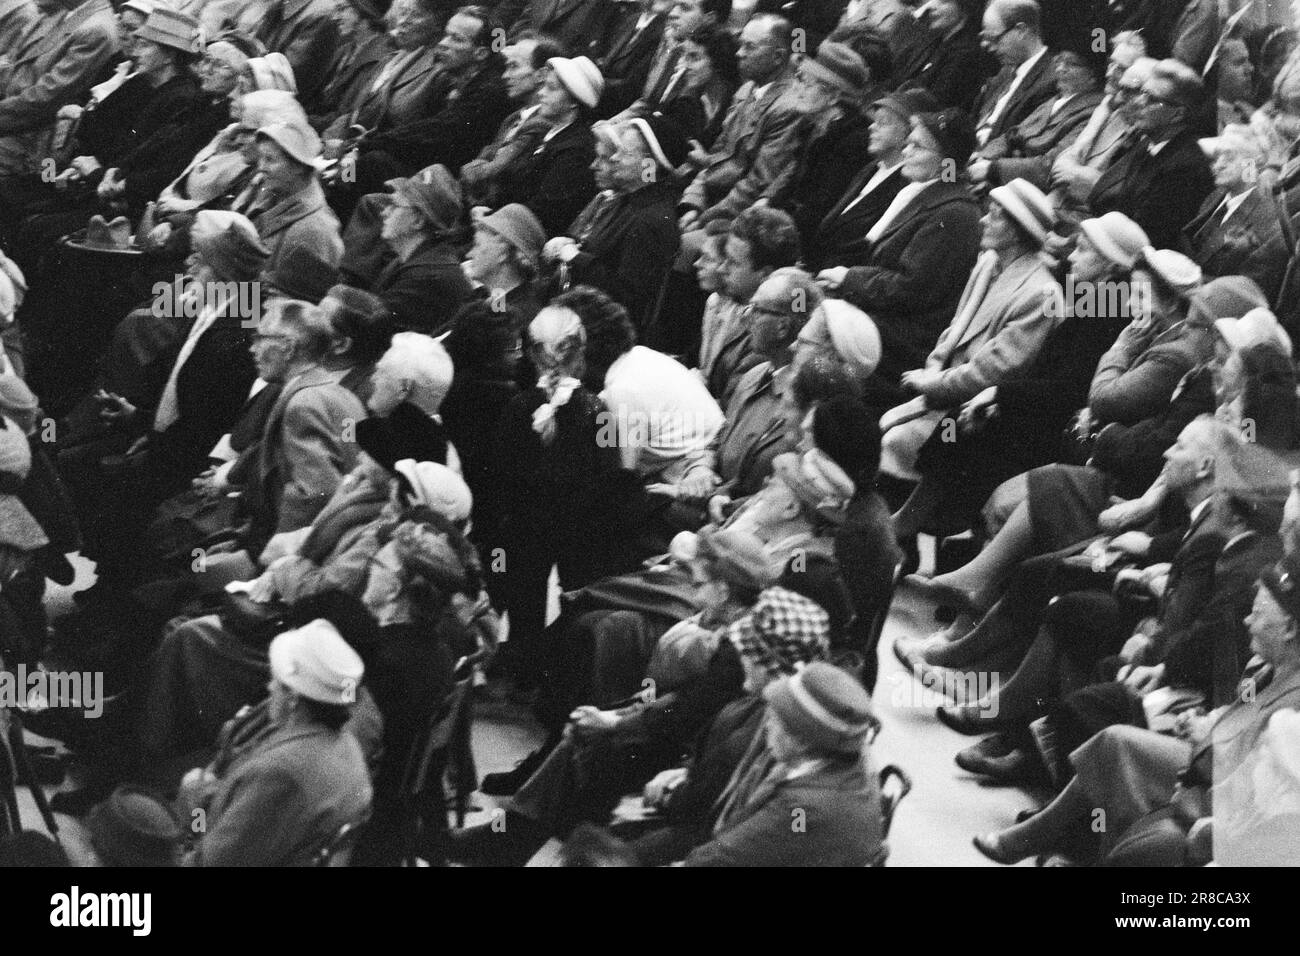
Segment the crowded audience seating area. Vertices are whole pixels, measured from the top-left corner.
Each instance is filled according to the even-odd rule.
[[[390,0],[0,0],[0,864],[18,866],[877,866],[907,864],[1093,866],[1300,865],[1300,403],[1293,343],[1300,331],[1300,2],[1245,0]]]

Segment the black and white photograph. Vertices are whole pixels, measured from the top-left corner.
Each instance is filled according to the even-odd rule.
[[[134,890],[185,892],[187,877],[47,874],[31,868],[1075,868],[1074,888],[1105,878],[1078,910],[1116,936],[1141,927],[1231,933],[1253,927],[1247,868],[1300,866],[1300,116],[1300,3],[1280,0],[334,0],[0,0],[0,867],[28,867],[32,925],[146,936],[177,907]],[[1008,927],[1007,892],[1055,909],[1067,884],[1045,878],[1012,892],[994,878],[940,890]]]

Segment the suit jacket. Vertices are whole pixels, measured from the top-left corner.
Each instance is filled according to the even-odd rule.
[[[1189,130],[1183,130],[1170,139],[1155,156],[1151,155],[1145,137],[1135,136],[1102,174],[1089,196],[1089,205],[1094,217],[1115,210],[1125,213],[1146,231],[1152,245],[1157,248],[1176,248],[1183,229],[1195,215],[1201,203],[1214,186],[1208,159],[1198,145],[1196,134]]]
[[[944,108],[954,106],[970,111],[980,90],[989,74],[988,58],[980,46],[977,24],[945,38],[931,30],[928,44],[914,62],[902,64],[902,75],[897,68],[894,74],[900,89],[924,88],[930,91]]]
[[[1216,187],[1205,199],[1195,217],[1188,223],[1183,232],[1183,250],[1200,265],[1206,276],[1218,276],[1241,273],[1246,260],[1282,230],[1274,202],[1257,187],[1251,189],[1248,195],[1226,220],[1220,220],[1216,213],[1226,194],[1224,190]]]
[[[22,41],[25,34],[39,18],[40,14],[31,0],[1,0],[0,5],[0,57],[7,56],[14,47]]]
[[[313,368],[286,382],[266,421],[258,457],[256,479],[251,489],[252,541],[259,549],[272,534],[306,527],[329,500],[344,475],[355,466],[358,446],[348,436],[366,413],[359,399],[336,381],[337,377],[319,368]]]
[[[1166,668],[1165,683],[1174,687],[1194,687],[1204,693],[1211,708],[1230,703],[1251,654],[1249,633],[1243,622],[1251,607],[1258,575],[1281,557],[1281,543],[1277,536],[1248,532],[1229,541],[1220,540],[1223,546],[1216,558],[1212,571],[1212,590],[1197,614],[1189,620],[1185,614],[1175,620],[1166,615],[1156,636]]]
[[[863,188],[879,168],[874,162],[864,168],[851,180],[839,199],[824,216],[811,237],[805,237],[805,256],[811,268],[816,269],[832,264],[840,264],[857,261],[870,253],[870,246],[865,235],[889,206],[906,182],[899,168],[890,174],[859,202],[854,202]]]
[[[644,89],[655,52],[663,36],[667,23],[667,14],[655,14],[642,30],[635,29],[642,11],[633,4],[618,21],[611,20],[610,41],[605,53],[597,62],[605,81],[605,86],[599,106],[601,116],[610,116],[628,107]]]
[[[712,451],[714,458],[712,466],[723,482],[715,492],[736,499],[753,494],[760,490],[771,472],[774,456],[792,449],[786,439],[785,421],[781,410],[782,402],[774,383],[774,371],[770,361],[764,361],[746,372],[739,380],[726,408],[726,419],[713,444]]]
[[[685,866],[866,866],[877,860],[883,848],[880,794],[864,760],[834,760],[820,765],[812,772],[792,780],[784,779],[786,769],[778,765],[774,774],[760,784],[743,804],[721,821],[712,839],[686,856]]]
[[[561,235],[596,192],[594,177],[590,167],[595,155],[594,138],[588,126],[575,121],[542,142],[533,152],[520,158],[502,171],[499,181],[501,205],[517,201],[529,207],[537,216],[549,236]]]
[[[990,129],[989,142],[1001,136],[1030,115],[1039,105],[1055,96],[1056,89],[1052,65],[1052,54],[1050,50],[1044,52],[1026,75]],[[976,99],[973,111],[978,129],[984,125],[987,117],[1013,81],[1016,69],[1004,67],[996,75],[987,81]]]
[[[1075,223],[1089,217],[1088,197],[1095,182],[1127,142],[1132,130],[1127,121],[1120,112],[1114,110],[1109,97],[1103,97],[1072,143],[1059,153],[1054,161],[1054,166],[1068,159],[1092,171],[1092,182],[1054,188],[1050,197],[1061,216]]]
[[[830,210],[837,205],[846,188],[855,180],[861,163],[868,158],[869,124],[860,113],[854,110],[832,121],[823,135],[808,140],[800,150],[796,163],[788,167],[788,173],[778,178],[771,204],[790,213],[802,237],[812,233]]]
[[[270,51],[277,51],[286,56],[292,66],[300,100],[310,109],[315,106],[317,94],[329,76],[329,70],[340,40],[337,26],[333,18],[333,4],[327,0],[275,0],[265,12],[257,37]]]
[[[466,77],[453,78],[441,73],[434,77],[417,117],[400,125],[393,124],[366,137],[361,147],[363,152],[382,151],[395,159],[407,176],[434,163],[442,163],[455,175],[463,164],[474,157],[491,138],[511,108],[499,68],[485,66]]]
[[[324,193],[318,181],[313,180],[306,189],[275,204],[252,219],[263,242],[272,251],[264,270],[274,271],[294,247],[303,246],[332,266],[337,267],[341,259],[343,248],[338,219],[326,203]]]
[[[874,378],[883,384],[896,383],[904,371],[920,367],[939,335],[950,321],[976,259],[980,233],[978,205],[965,184],[938,181],[922,192],[884,231],[874,244],[850,266],[839,295],[873,317],[881,335],[883,356]]]
[[[363,88],[352,111],[341,113],[323,134],[324,138],[343,138],[348,127],[355,124],[372,131],[382,131],[414,121],[426,115],[425,106],[433,94],[439,76],[432,46],[426,46],[411,50],[397,50],[381,64],[371,82]],[[376,91],[372,85],[390,64],[395,70]]]
[[[772,81],[761,97],[755,101],[752,81],[746,83],[736,93],[721,131],[706,164],[687,188],[682,200],[683,204],[701,210],[702,221],[718,218],[733,218],[759,198],[768,197],[784,171],[795,164],[801,136],[806,127],[803,116],[783,101],[783,95],[790,85],[788,75]]]
[[[530,0],[510,31],[512,37],[525,30],[529,30],[552,37],[559,41],[567,52],[566,56],[592,55],[596,52],[612,18],[618,14],[616,5],[605,0]]]
[[[238,754],[221,778],[207,811],[207,829],[187,866],[309,866],[314,855],[346,823],[359,820],[368,812],[373,794],[360,745],[351,733],[295,719],[273,729],[257,744]]]
[[[1024,178],[1046,192],[1051,189],[1051,169],[1056,156],[1066,149],[1081,132],[1101,98],[1099,93],[1076,94],[1053,114],[1051,110],[1055,98],[1045,101],[1020,123],[1003,135],[989,142],[980,152],[981,157],[991,160],[987,181],[994,186],[1018,178]]]
[[[100,80],[119,50],[117,23],[108,0],[87,0],[75,9],[36,21],[9,53],[10,70],[0,72],[0,173],[19,174],[39,171],[43,158],[51,155],[55,116],[59,107],[83,101],[91,86]]]
[[[317,101],[311,104],[311,123],[319,132],[340,116],[350,115],[366,97],[369,88],[382,66],[396,52],[387,33],[372,34],[358,47],[351,43],[339,46],[331,63]]]
[[[942,369],[939,381],[924,392],[929,408],[942,409],[954,407],[1032,363],[1050,333],[1061,320],[1060,290],[1047,264],[1035,253],[1024,255],[1008,264],[992,281],[971,319],[961,328],[956,327],[972,295],[982,284],[984,271],[995,267],[996,255],[985,252],[972,273],[957,308],[954,323],[943,332],[927,360],[927,367]],[[1050,296],[1056,296],[1056,308],[1045,308]]]
[[[473,297],[473,288],[461,268],[459,258],[448,244],[426,241],[405,261],[394,257],[381,271],[370,290],[382,299],[394,317],[399,329],[430,333],[451,319],[459,308]]]
[[[568,265],[571,282],[596,286],[624,305],[637,328],[643,331],[653,317],[664,280],[677,254],[680,238],[674,210],[678,194],[673,183],[656,182],[633,193],[617,197],[609,209],[595,221],[581,244],[579,253]]]

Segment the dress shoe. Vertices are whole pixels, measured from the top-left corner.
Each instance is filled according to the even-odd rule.
[[[936,715],[942,724],[960,734],[971,736],[987,733],[996,727],[996,719],[979,717],[977,709],[959,705],[957,706],[942,706],[936,709]]]
[[[893,644],[894,655],[905,668],[914,673],[925,663],[924,654],[927,649],[936,644],[936,634],[914,636],[900,635],[895,638]],[[947,643],[939,637],[938,642]]]
[[[492,796],[511,796],[532,776],[545,760],[550,751],[544,748],[538,748],[517,763],[511,771],[488,774],[484,776],[479,788],[481,793]]]
[[[1017,749],[1003,756],[987,756],[971,752],[975,748],[969,748],[957,755],[956,762],[959,767],[968,772],[987,777],[1002,783],[1013,784],[1030,782],[1035,775],[1037,761],[1026,751]]]
[[[975,744],[959,752],[956,758],[957,765],[962,767],[962,761],[977,758],[999,757],[1006,756],[1016,748],[1007,736],[999,732],[986,736]]]
[[[1006,851],[1002,846],[999,834],[995,833],[974,836],[972,841],[976,849],[992,861],[1004,865],[1013,865],[1024,857],[1014,855]]]

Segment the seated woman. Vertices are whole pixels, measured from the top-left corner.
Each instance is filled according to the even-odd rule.
[[[950,411],[990,387],[995,387],[1031,364],[1063,313],[1061,292],[1041,256],[1054,216],[1046,195],[1022,179],[992,190],[990,207],[983,221],[980,258],[969,279],[951,323],[938,338],[922,367],[905,372],[901,381],[905,391],[918,393],[913,399],[882,414],[882,473],[902,484],[919,481],[915,463],[920,449],[937,429],[951,427]]]
[[[528,208],[513,202],[475,220],[473,243],[462,266],[476,293],[487,298],[490,303],[503,304],[519,322],[521,332],[531,322],[543,305],[535,281],[546,237],[542,225]]]
[[[335,268],[341,260],[343,249],[339,221],[326,203],[319,176],[321,148],[320,137],[304,122],[295,121],[262,127],[255,135],[259,186],[248,212],[270,253],[267,269],[272,271],[296,248],[304,248]]]
[[[737,62],[737,43],[731,32],[722,27],[706,23],[687,35],[681,42],[681,79],[667,87],[659,111],[679,125],[688,139],[697,142],[706,154],[712,147],[721,129],[734,93],[740,84]],[[641,114],[628,111],[628,117]]]
[[[1066,853],[1079,860],[1104,859],[1137,827],[1155,823],[1145,849],[1129,858],[1134,865],[1182,865],[1186,860],[1186,836],[1195,822],[1214,813],[1215,785],[1224,783],[1248,761],[1276,712],[1300,710],[1300,592],[1293,584],[1300,565],[1292,554],[1260,575],[1251,613],[1247,618],[1254,657],[1243,681],[1242,690],[1231,703],[1204,716],[1178,722],[1176,737],[1128,726],[1110,726],[1069,755],[1077,774],[1052,802],[1022,823],[974,838],[976,848],[997,863],[1010,864],[1037,854]],[[1100,807],[1108,824],[1100,834],[1089,824]]]
[[[549,235],[561,235],[596,191],[591,168],[594,157],[594,142],[590,127],[603,86],[603,79],[597,67],[586,57],[569,58],[555,57],[548,61],[548,74],[538,94],[538,116],[552,125],[533,152],[518,159],[501,171],[498,180],[498,201],[503,205],[514,202],[523,204],[535,213]]]
[[[1018,178],[1027,180],[1046,193],[1053,187],[1052,168],[1056,157],[1070,146],[1082,131],[1102,96],[1102,80],[1107,61],[1103,57],[1067,49],[1056,53],[1052,61],[1057,95],[1045,101],[1019,123],[981,147],[970,166],[971,179],[977,184],[996,186]]]
[[[382,299],[393,314],[399,329],[427,333],[441,329],[472,295],[472,288],[460,265],[457,244],[461,235],[463,209],[456,180],[441,166],[434,166],[412,177],[389,181],[393,191],[392,202],[383,210],[380,236],[394,254],[367,288]]]
[[[869,250],[860,261],[837,263],[822,270],[817,277],[830,292],[868,313],[880,331],[884,355],[868,390],[868,403],[880,408],[890,407],[906,396],[898,385],[904,372],[922,365],[932,346],[955,311],[979,250],[979,208],[967,184],[951,178],[953,168],[960,175],[974,146],[976,137],[969,117],[960,110],[950,109],[937,113],[917,114],[911,118],[912,130],[903,153],[902,176],[909,182],[868,232]]]
[[[358,741],[343,731],[365,672],[361,659],[328,622],[317,621],[275,637],[269,649],[270,731],[256,744],[243,750],[219,778],[198,774],[190,781],[189,805],[204,808],[207,825],[184,863],[189,866],[256,865],[273,866],[308,865],[344,824],[360,822],[370,810],[372,790]]]
[[[550,239],[543,251],[543,259],[555,269],[554,283],[562,290],[572,284],[586,284],[603,290],[627,309],[636,327],[643,335],[656,315],[661,290],[680,243],[674,212],[681,189],[674,171],[685,161],[687,146],[682,130],[667,117],[653,116],[647,119],[635,118],[615,129],[619,145],[611,160],[608,178],[613,197],[603,198],[600,210],[583,230],[581,239],[563,235]]]

